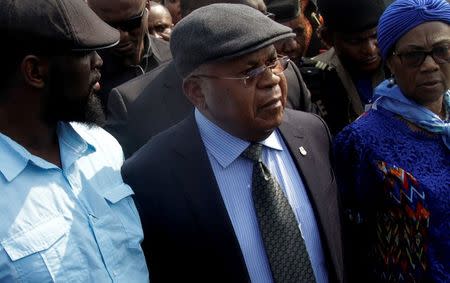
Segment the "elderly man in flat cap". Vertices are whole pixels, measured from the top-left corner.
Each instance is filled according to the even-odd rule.
[[[148,258],[154,282],[344,282],[340,218],[337,192],[329,157],[330,136],[324,122],[315,115],[286,109],[286,84],[283,72],[289,59],[277,56],[273,43],[293,35],[290,29],[273,21],[255,9],[240,4],[214,4],[197,9],[178,23],[172,33],[171,46],[176,68],[183,80],[183,91],[196,108],[185,120],[157,135],[127,161],[122,170],[124,178],[135,190],[146,235],[144,251]]]
[[[183,94],[182,85],[182,78],[176,73],[174,62],[172,61],[168,64],[164,64],[146,74],[112,89],[108,101],[107,109],[108,117],[105,128],[109,132],[118,140],[122,147],[126,156],[130,156],[147,142],[151,137],[184,119],[192,110],[192,105]],[[311,111],[311,106],[310,94],[302,77],[299,69],[291,61],[284,73],[287,81],[288,89],[287,107],[303,111]],[[182,0],[181,5],[183,17],[187,15],[194,10],[207,5],[218,3],[230,3],[247,5],[268,16],[267,10],[263,0]],[[152,121],[147,123],[142,121]]]
[[[7,44],[0,77],[0,283],[17,282],[148,282],[149,277],[143,252],[140,246],[143,236],[141,225],[132,197],[133,192],[129,186],[123,183],[120,172],[123,156],[120,146],[113,137],[96,125],[101,122],[103,113],[97,94],[100,87],[99,83],[102,60],[95,51],[118,44],[119,32],[102,21],[87,5],[83,0],[2,0],[0,12],[0,33]]]

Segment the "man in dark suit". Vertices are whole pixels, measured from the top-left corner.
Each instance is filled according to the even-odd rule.
[[[86,0],[89,5],[101,19],[120,31],[120,40],[119,44],[109,50],[102,51],[100,54],[103,60],[102,77],[100,82],[101,86],[99,94],[105,109],[108,101],[108,95],[111,89],[128,81],[153,69],[165,62],[171,59],[169,44],[166,41],[150,36],[147,31],[148,21],[148,11],[145,6],[146,0]]]
[[[113,89],[109,96],[107,111],[107,120],[105,128],[110,133],[118,140],[122,147],[126,158],[130,156],[148,141],[151,137],[181,121],[192,111],[193,107],[183,94],[182,87],[182,78],[177,75],[174,64],[175,63],[171,62],[162,65],[148,73],[132,80],[118,87]]]
[[[109,95],[107,110],[107,122],[105,127],[119,142],[122,146],[126,157],[130,156],[153,136],[175,124],[185,118],[192,111],[192,105],[184,96],[182,90],[182,80],[176,71],[172,62],[152,71],[113,89]],[[310,94],[303,80],[299,69],[291,62],[285,72],[288,84],[288,107],[290,108],[309,112],[311,108]],[[244,4],[259,10],[263,13],[267,12],[263,0],[186,0],[181,3],[183,16],[200,7],[215,3],[233,3]]]
[[[144,248],[154,282],[344,282],[344,274],[340,216],[337,192],[329,157],[330,135],[323,121],[315,115],[285,109],[287,92],[283,72],[287,66],[288,57],[278,57],[273,43],[295,35],[290,29],[269,19],[257,11],[246,6],[233,4],[213,4],[194,11],[176,26],[172,34],[171,45],[175,68],[183,79],[182,87],[187,98],[195,107],[195,111],[181,122],[154,137],[128,160],[122,169],[123,178],[135,191],[145,234]],[[202,35],[202,41],[187,40],[187,37],[198,38]]]

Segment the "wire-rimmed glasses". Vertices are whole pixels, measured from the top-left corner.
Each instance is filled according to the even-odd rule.
[[[263,65],[259,67],[250,70],[243,76],[238,77],[224,76],[219,76],[203,74],[195,74],[190,77],[201,77],[213,79],[237,80],[243,81],[245,87],[252,81],[263,74],[268,68],[273,74],[278,75],[284,72],[287,67],[290,60],[288,56],[281,56],[283,57],[278,57],[275,61],[268,65]]]

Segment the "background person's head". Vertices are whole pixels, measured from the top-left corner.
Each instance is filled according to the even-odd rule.
[[[264,14],[268,13],[267,12],[267,8],[263,0],[181,0],[181,14],[183,18],[193,11],[197,9],[208,5],[221,3],[238,4],[246,5],[260,11]]]
[[[181,4],[179,3],[183,0],[164,0],[160,2],[168,9],[172,17],[172,20],[174,24],[178,23],[178,21],[180,21],[182,17],[181,8]]]
[[[324,24],[320,29],[320,36],[327,46],[333,47],[346,69],[352,73],[359,74],[372,74],[378,70],[382,64],[377,43],[377,34],[376,29],[379,18],[384,10],[384,3],[380,0],[318,0],[317,2],[319,11],[323,18]]]
[[[432,109],[441,109],[443,95],[450,87],[450,3],[445,0],[397,0],[388,7],[380,20],[378,27],[378,39],[381,53],[403,94],[417,103]]]
[[[278,53],[289,56],[294,62],[302,57],[306,48],[305,43],[305,32],[303,24],[301,21],[301,9],[299,0],[274,0],[270,1],[267,1],[267,8],[270,13],[274,14],[274,20],[286,26],[291,28],[296,35],[295,37],[285,39],[279,42],[275,45]]]
[[[273,21],[255,9],[248,6],[233,4],[214,4],[195,10],[175,27],[171,39],[171,48],[177,70],[184,79],[183,88],[186,96],[203,115],[220,127],[231,134],[245,140],[256,141],[264,139],[281,123],[287,94],[284,76],[282,72],[288,63],[284,60],[278,60],[276,51],[273,44],[279,40],[294,36],[290,29]],[[203,41],[191,41],[188,37],[194,38],[201,37]]]
[[[103,115],[98,98],[95,94],[99,89],[100,69],[103,62],[95,50],[109,47],[119,42],[119,33],[101,20],[87,5],[83,0],[55,0],[40,2],[29,0],[16,1],[4,0],[0,13],[0,30],[9,47],[5,47],[8,56],[3,62],[0,78],[0,88],[3,96],[0,104],[0,108],[6,107],[5,111],[17,111],[16,106],[29,111],[35,111],[39,117],[44,123],[53,124],[59,121],[72,121],[100,123]],[[39,9],[33,7],[39,4]]]
[[[147,32],[147,23],[148,19],[147,14],[148,12],[145,8],[146,0],[87,0],[89,5],[101,19],[120,31],[120,43],[112,49],[110,51],[120,63],[126,66],[139,64],[142,58],[144,50],[144,38]]]
[[[171,15],[167,8],[162,5],[158,3],[153,1],[149,1],[148,4],[149,13],[148,18],[148,30],[149,34],[155,37],[163,39],[169,41],[173,26],[174,26]]]

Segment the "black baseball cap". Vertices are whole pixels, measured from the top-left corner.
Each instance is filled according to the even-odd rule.
[[[298,17],[300,13],[300,9],[299,0],[265,0],[268,12],[275,14],[275,21],[280,22],[284,22],[292,20]]]
[[[2,0],[0,11],[0,30],[19,39],[30,38],[38,44],[42,42],[63,46],[75,51],[83,51],[96,50],[111,47],[117,44],[120,39],[120,35],[118,31],[110,26],[102,20],[92,11],[84,0]]]
[[[385,8],[384,0],[318,0],[317,3],[319,11],[323,18],[325,24],[328,28],[338,32],[361,32],[376,27],[379,19]]]

